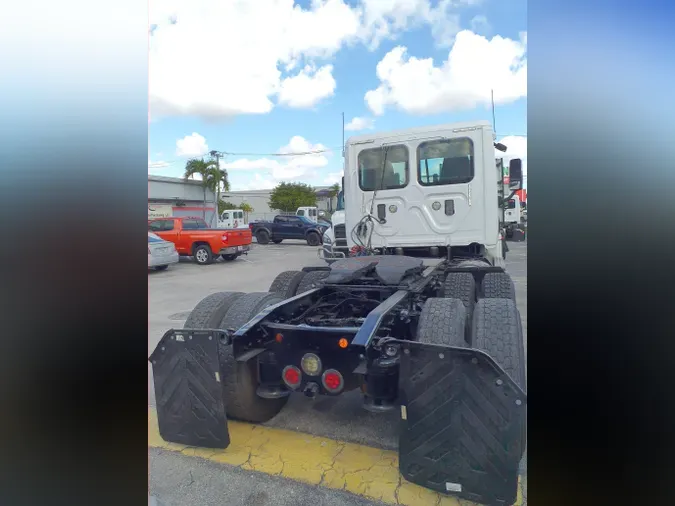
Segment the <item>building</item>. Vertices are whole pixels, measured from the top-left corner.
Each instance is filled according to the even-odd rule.
[[[204,188],[201,181],[186,180],[182,178],[176,178],[152,175],[148,175],[148,218],[174,216],[180,217],[191,216],[197,216],[203,218],[211,226],[215,227],[217,223],[216,212],[216,198],[214,192]]]
[[[248,204],[255,210],[248,215],[249,221],[260,220],[270,220],[280,212],[269,208],[269,201],[272,190],[242,190],[222,193],[220,198],[236,206],[240,206],[244,203]],[[316,187],[317,201],[317,207],[321,210],[331,211],[335,209],[337,202],[337,197],[329,198],[330,187]]]

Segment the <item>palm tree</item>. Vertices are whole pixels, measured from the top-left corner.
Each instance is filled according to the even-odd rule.
[[[245,202],[244,202],[240,205],[240,209],[245,213],[246,221],[247,223],[248,221],[248,214],[254,212],[254,208],[249,204]]]
[[[230,187],[227,171],[224,169],[219,169],[216,161],[212,160],[205,160],[202,158],[189,159],[186,164],[184,176],[186,180],[193,177],[198,174],[201,175],[204,195],[204,208],[203,215],[205,220],[206,216],[205,212],[206,202],[206,188],[213,190],[217,197],[216,204],[216,215],[220,198],[221,187],[225,191],[229,191]]]
[[[329,189],[329,194],[328,192],[329,198],[330,207],[331,213],[333,210],[333,201],[332,199],[338,195],[341,190],[341,188],[339,184],[338,183],[334,183]]]

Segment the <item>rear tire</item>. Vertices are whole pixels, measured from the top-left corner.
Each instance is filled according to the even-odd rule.
[[[234,356],[232,345],[220,345],[219,350],[220,373],[222,381],[227,418],[256,423],[262,423],[274,417],[286,404],[288,397],[284,397],[273,399],[265,399],[257,396],[258,378],[258,361],[254,359],[244,362],[237,362]],[[220,323],[220,329],[238,329],[249,321],[263,309],[282,300],[277,294],[262,292],[244,294],[229,309]]]
[[[471,318],[476,301],[476,285],[474,277],[471,273],[466,272],[450,272],[446,278],[443,287],[443,298],[454,298],[462,301],[467,311],[468,318]]]
[[[514,300],[503,298],[487,298],[479,300],[475,307],[472,328],[472,347],[486,352],[510,377],[526,393],[526,377],[524,343],[521,318]],[[524,455],[526,446],[527,434],[526,419],[522,426],[520,456]]]
[[[321,243],[321,239],[320,235],[316,232],[311,232],[306,235],[307,244],[310,246],[319,246]]]
[[[420,315],[417,331],[417,341],[426,344],[432,344],[467,347],[465,332],[467,319],[465,306],[461,300],[448,298],[428,298],[425,303]]]
[[[299,286],[306,274],[304,271],[284,271],[277,276],[269,288],[269,292],[277,293],[278,294],[285,299],[295,296]]]
[[[482,298],[502,298],[516,301],[515,286],[510,276],[504,272],[489,272],[485,274],[482,283]]]
[[[168,265],[163,265],[161,266],[157,266],[156,265],[155,270],[159,271],[163,271],[167,269],[168,267]]]
[[[225,254],[221,255],[221,258],[226,261],[232,261],[236,259],[239,255],[235,253],[236,254]]]
[[[282,239],[274,239],[272,242],[275,244],[279,244],[284,240]]]
[[[297,289],[296,294],[300,294],[318,287],[320,282],[324,279],[329,275],[329,271],[311,271],[306,273],[306,274],[301,281]]]
[[[505,298],[487,298],[479,300],[475,307],[472,328],[472,346],[488,353],[517,384],[525,391],[526,383],[524,344],[521,319],[515,301]]]
[[[213,261],[213,255],[210,246],[205,244],[202,244],[195,247],[194,246],[193,255],[195,262],[199,265],[210,265]]]
[[[210,295],[201,300],[192,311],[186,320],[183,328],[195,328],[199,329],[212,328],[218,328],[221,321],[234,302],[239,298],[245,294],[241,292],[219,292]]]
[[[256,239],[259,244],[267,245],[270,241],[270,235],[268,231],[263,229],[256,232]]]

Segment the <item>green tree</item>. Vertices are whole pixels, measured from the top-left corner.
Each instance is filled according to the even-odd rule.
[[[218,211],[219,215],[222,214],[223,211],[228,210],[237,209],[239,208],[235,205],[229,202],[221,200],[222,201],[219,201]]]
[[[298,207],[305,207],[316,206],[317,198],[315,191],[311,186],[303,183],[288,183],[282,182],[273,189],[270,195],[269,206],[272,209],[284,212],[292,212],[296,211]]]
[[[192,178],[196,175],[200,175],[202,180],[204,200],[204,209],[206,206],[206,189],[208,188],[216,194],[216,202],[220,202],[220,191],[230,191],[230,185],[226,169],[219,169],[216,160],[205,160],[202,158],[194,158],[187,161],[185,169],[184,177],[186,180]],[[205,208],[203,212],[204,220],[206,217]],[[220,204],[218,204],[218,211],[220,214]]]
[[[185,181],[197,175],[201,175],[203,190],[203,201],[204,205],[203,214],[204,220],[206,217],[206,190],[209,186],[209,177],[208,177],[212,170],[216,170],[216,161],[207,161],[202,158],[194,158],[187,161],[186,163],[184,175]]]

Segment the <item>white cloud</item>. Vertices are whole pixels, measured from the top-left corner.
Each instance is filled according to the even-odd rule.
[[[369,129],[374,129],[374,121],[372,118],[360,117],[354,117],[345,127],[345,131],[359,131]]]
[[[294,74],[288,74],[308,63],[314,65],[320,60],[330,58],[343,47],[361,43],[374,50],[384,39],[393,39],[408,29],[428,24],[440,44],[447,44],[456,31],[455,11],[470,0],[441,0],[439,7],[432,7],[432,0],[361,0],[353,6],[345,0],[312,0],[310,8],[304,9],[291,0],[257,0],[254,4],[249,0],[203,0],[197,3],[189,0],[170,0],[151,3],[150,24],[155,26],[150,37],[150,100],[153,121],[162,116],[195,115],[207,118],[220,118],[240,114],[262,114],[270,112],[278,102],[293,107],[312,107],[322,99],[332,95],[336,86],[330,65],[321,66],[315,73],[302,70]]]
[[[377,115],[382,115],[388,106],[393,106],[406,112],[416,114],[428,114],[472,109],[477,106],[490,104],[492,88],[496,104],[509,103],[527,95],[527,42],[526,33],[522,33],[520,42],[495,35],[491,40],[467,30],[457,33],[455,41],[446,61],[439,67],[434,66],[433,58],[420,59],[407,56],[405,47],[399,46],[388,52],[377,65],[376,72],[381,83],[379,87],[366,93],[364,98],[371,111]]]
[[[192,134],[176,141],[176,155],[184,157],[199,157],[205,155],[209,150],[204,137],[194,131]]]
[[[280,154],[286,154],[290,156],[275,157],[274,159],[267,157],[256,159],[240,159],[220,164],[229,171],[258,171],[254,179],[250,184],[259,186],[263,184],[273,187],[281,181],[296,180],[306,180],[316,177],[318,169],[328,166],[328,157],[331,153],[321,144],[313,144],[300,136],[295,136],[290,139],[289,144],[278,149]],[[292,155],[296,153],[310,153],[301,155]]]
[[[333,65],[326,65],[317,70],[308,64],[304,69],[294,76],[285,79],[281,82],[278,99],[280,104],[283,104],[293,108],[307,108],[312,107],[323,99],[333,95],[336,87],[336,82],[332,75]]]

